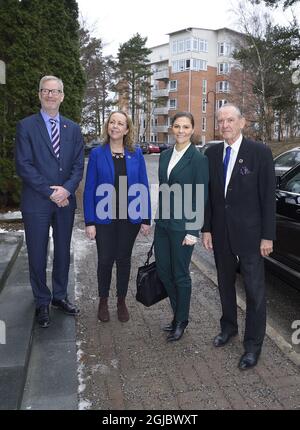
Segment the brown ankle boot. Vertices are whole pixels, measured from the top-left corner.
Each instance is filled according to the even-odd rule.
[[[128,310],[126,306],[125,299],[125,297],[118,297],[117,306],[117,310],[118,318],[120,322],[127,322],[129,319],[129,315]]]
[[[103,322],[108,322],[110,318],[108,308],[108,298],[106,297],[102,298],[100,298],[98,309],[98,319]]]

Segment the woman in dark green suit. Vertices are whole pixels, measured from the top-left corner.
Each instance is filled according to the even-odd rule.
[[[203,222],[204,205],[206,200],[209,175],[207,158],[198,151],[191,141],[194,130],[194,118],[190,112],[178,112],[172,119],[172,129],[175,139],[175,147],[161,153],[159,164],[159,205],[154,237],[155,243],[155,254],[158,274],[166,289],[169,297],[173,313],[173,321],[163,329],[169,333],[166,341],[176,341],[181,338],[188,323],[191,292],[191,282],[189,267],[194,246],[197,241]]]

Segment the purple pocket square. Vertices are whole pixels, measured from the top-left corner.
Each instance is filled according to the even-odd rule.
[[[246,167],[248,166],[242,166],[240,169],[240,174],[244,176],[245,175],[249,175],[247,174],[253,173]]]

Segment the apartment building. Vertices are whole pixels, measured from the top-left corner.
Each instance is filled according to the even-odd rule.
[[[197,141],[204,143],[210,140],[219,139],[215,118],[215,114],[219,107],[227,102],[230,91],[230,83],[228,77],[232,67],[237,64],[232,56],[236,40],[241,37],[241,34],[227,28],[213,30],[198,28],[187,28],[169,34],[169,43],[151,48],[150,61],[152,72],[152,101],[147,113],[141,113],[139,134],[140,139],[161,143],[172,143],[172,137],[170,127],[170,119],[178,111],[190,111],[195,117],[195,136]]]

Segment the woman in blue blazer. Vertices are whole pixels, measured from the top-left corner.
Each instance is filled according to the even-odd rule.
[[[208,181],[208,159],[199,152],[191,142],[194,129],[194,118],[190,112],[179,112],[171,119],[172,131],[175,138],[175,147],[161,153],[159,164],[159,213],[157,218],[154,237],[156,262],[158,274],[166,289],[169,297],[173,313],[173,321],[163,329],[168,332],[167,342],[177,341],[181,338],[188,323],[191,292],[191,282],[189,267],[194,246],[199,235],[199,231],[203,224],[204,206],[207,195]],[[169,195],[164,195],[167,191]]]
[[[98,258],[98,268],[97,272],[99,296],[98,319],[104,322],[109,321],[108,301],[113,265],[116,261],[117,275],[117,283],[116,287],[118,300],[117,305],[118,319],[123,322],[129,321],[129,315],[125,300],[127,292],[130,273],[132,249],[139,230],[145,235],[149,234],[151,221],[150,195],[145,162],[141,149],[133,146],[133,124],[129,116],[124,111],[117,111],[110,114],[104,126],[104,144],[92,150],[90,154],[87,170],[84,194],[84,212],[87,238],[96,239]]]

